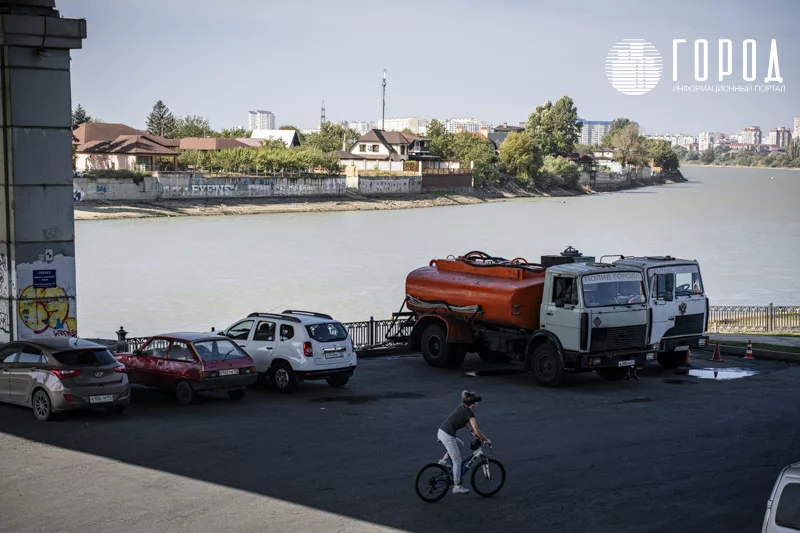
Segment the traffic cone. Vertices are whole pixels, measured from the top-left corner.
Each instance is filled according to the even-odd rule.
[[[720,349],[718,343],[716,343],[714,353],[712,358],[711,361],[717,362],[721,362],[723,361],[721,357]]]
[[[744,359],[747,360],[754,360],[752,345],[752,341],[748,341],[748,345]]]
[[[689,349],[687,349],[684,365],[689,366],[691,366],[691,350]]]

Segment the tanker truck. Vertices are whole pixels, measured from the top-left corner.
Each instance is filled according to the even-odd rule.
[[[682,259],[669,256],[643,256],[605,255],[600,258],[601,263],[607,258],[618,258],[611,265],[634,268],[642,272],[646,283],[648,314],[648,344],[656,346],[658,363],[665,368],[676,368],[686,360],[687,350],[707,347],[708,339],[709,301],[705,294],[699,264],[696,260]],[[573,247],[569,247],[558,255],[541,256],[542,264],[546,266],[560,264],[594,262],[594,256],[585,256]]]
[[[632,365],[640,366],[656,357],[647,344],[647,306],[642,272],[634,268],[609,265],[571,263],[549,267],[529,263],[523,258],[508,260],[489,256],[481,252],[470,252],[464,256],[432,260],[429,265],[413,270],[406,278],[406,304],[411,314],[408,342],[411,349],[421,351],[426,362],[433,367],[458,367],[468,352],[475,352],[484,360],[495,362],[517,360],[543,385],[553,387],[562,384],[568,373],[595,372],[605,380],[623,379]]]

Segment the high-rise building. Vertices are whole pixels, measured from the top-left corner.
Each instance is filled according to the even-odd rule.
[[[595,121],[580,119],[579,120],[583,125],[580,134],[579,143],[587,145],[600,145],[603,137],[610,131],[611,121]]]
[[[743,129],[741,139],[742,144],[758,145],[762,144],[762,132],[760,126],[751,126]]]
[[[385,131],[402,131],[407,129],[416,134],[420,134],[420,128],[428,122],[423,119],[411,118],[386,118],[385,123],[382,128]],[[380,121],[377,122],[380,126]]]
[[[792,137],[791,131],[787,128],[783,127],[769,130],[766,144],[775,146],[779,149],[785,149],[791,141]]]
[[[793,136],[795,138],[800,138],[800,117],[794,117],[794,121]]]
[[[275,116],[272,111],[261,110],[256,111],[249,111],[249,130],[253,131],[256,130],[272,130],[276,129],[275,124]]]
[[[698,148],[701,152],[706,150],[710,148],[713,149],[718,145],[720,141],[724,136],[724,134],[717,132],[701,132],[699,135]]]
[[[454,119],[448,119],[443,122],[445,129],[448,133],[468,132],[479,133],[482,127],[491,128],[490,124],[486,122],[480,121],[474,118],[456,118]]]

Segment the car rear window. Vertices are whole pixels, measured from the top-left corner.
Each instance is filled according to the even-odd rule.
[[[347,331],[339,322],[331,322],[328,323],[309,325],[306,328],[312,338],[319,342],[328,342],[341,341],[346,339],[348,335]]]
[[[194,342],[193,344],[197,353],[203,361],[217,361],[246,358],[247,356],[236,343],[228,339],[222,340],[211,340]]]
[[[800,530],[800,483],[789,483],[784,487],[778,503],[775,519],[775,523],[780,526],[796,530]]]
[[[97,349],[93,350],[77,350],[54,353],[53,356],[60,364],[67,366],[103,366],[117,363],[115,359],[107,349]]]

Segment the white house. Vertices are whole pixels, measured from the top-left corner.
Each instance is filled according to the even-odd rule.
[[[283,141],[287,147],[298,146],[300,145],[299,139],[296,130],[253,130],[250,139],[259,139],[259,141],[265,139],[274,139]]]

